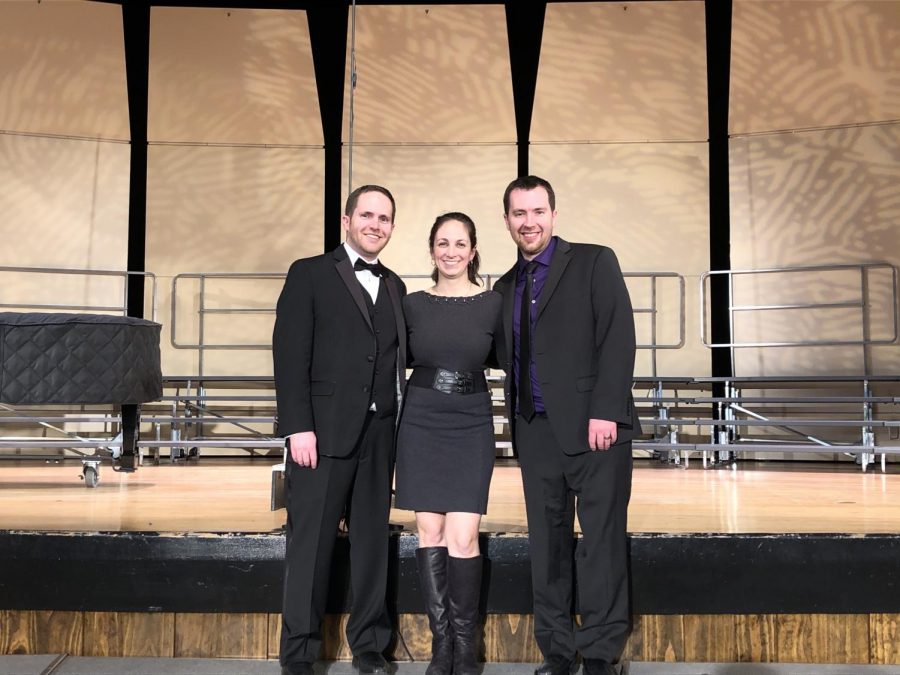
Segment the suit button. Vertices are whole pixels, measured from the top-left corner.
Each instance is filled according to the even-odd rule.
[[[375,358],[373,355],[369,355],[368,357],[367,355],[367,361],[370,362],[374,362]]]
[[[363,387],[363,391],[366,393],[370,392],[369,391],[369,386],[367,385]]]

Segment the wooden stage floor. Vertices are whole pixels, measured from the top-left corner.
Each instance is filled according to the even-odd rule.
[[[80,479],[80,461],[51,464],[21,460],[0,462],[0,530],[99,532],[136,531],[171,532],[271,532],[284,526],[285,510],[269,511],[271,460],[202,458],[188,463],[145,465],[133,474],[117,473],[103,465],[99,486],[88,490]],[[853,464],[775,463],[739,463],[736,468],[679,468],[636,459],[632,497],[629,510],[630,533],[776,533],[900,534],[900,467],[890,464],[886,475],[875,469],[864,474]],[[486,532],[524,532],[526,528],[520,473],[514,464],[495,468],[488,513],[481,527]],[[392,521],[414,530],[412,513],[393,510]]]

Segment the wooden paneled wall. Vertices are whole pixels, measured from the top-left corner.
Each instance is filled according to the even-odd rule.
[[[772,662],[900,664],[900,614],[815,615],[645,615],[636,617],[623,657],[634,661],[714,662]],[[87,656],[217,657],[277,659],[280,629],[280,614],[120,613],[104,612],[0,611],[0,654],[64,653]],[[532,615],[488,615],[484,628],[483,659],[494,662],[537,662],[541,659],[532,635]],[[399,616],[400,637],[393,649],[393,657],[401,661],[429,659],[430,639],[426,616],[409,614]],[[326,621],[323,659],[350,659],[344,635],[347,615],[330,615]]]

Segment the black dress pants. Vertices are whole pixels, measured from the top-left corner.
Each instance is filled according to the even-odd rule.
[[[516,421],[516,445],[523,477],[531,556],[536,640],[543,656],[557,655],[572,659],[577,651],[587,658],[615,661],[624,647],[629,625],[627,550],[627,508],[631,491],[632,451],[630,442],[619,443],[608,450],[566,455],[558,443],[546,416],[538,415],[529,423],[519,416]],[[580,627],[573,624],[573,555],[579,590],[578,608],[581,619]],[[582,537],[575,554],[574,517],[577,511]]]
[[[301,467],[288,458],[286,473],[287,534],[280,659],[282,665],[317,660],[322,642],[321,623],[325,613],[332,555],[341,517],[348,506],[352,604],[347,629],[348,644],[354,654],[369,651],[381,652],[389,645],[392,629],[386,606],[389,534],[388,526],[393,455],[394,416],[378,417],[370,413],[354,453],[346,458],[319,456],[317,468]]]

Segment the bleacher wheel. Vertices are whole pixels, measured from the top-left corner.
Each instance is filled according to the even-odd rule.
[[[93,466],[87,465],[83,467],[82,477],[85,482],[85,486],[89,488],[95,488],[99,481],[99,472],[97,468]]]

